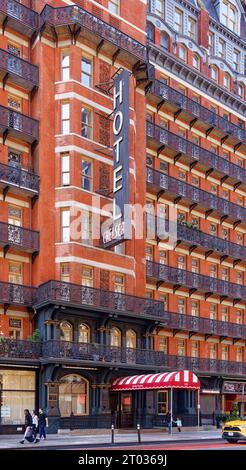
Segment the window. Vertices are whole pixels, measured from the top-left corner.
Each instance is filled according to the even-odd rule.
[[[22,154],[19,152],[14,151],[16,150],[8,149],[8,165],[12,167],[19,168],[21,168],[22,164]]]
[[[225,240],[229,240],[229,234],[228,230],[223,228],[222,231],[222,238]]]
[[[182,170],[179,170],[178,173],[178,178],[181,180],[186,181],[186,172]]]
[[[91,161],[86,159],[82,159],[82,188],[86,190],[91,191],[92,189],[92,163]]]
[[[60,339],[63,341],[67,341],[72,342],[73,340],[73,327],[70,322],[64,321],[60,323]]]
[[[236,283],[240,285],[243,285],[243,273],[241,271],[237,271],[236,274]]]
[[[242,84],[238,84],[238,93],[239,97],[243,98],[244,96],[244,85]]]
[[[154,25],[152,23],[148,22],[147,23],[147,37],[150,41],[154,41]]]
[[[222,360],[226,360],[227,361],[229,357],[229,347],[226,345],[222,345]]]
[[[211,224],[210,227],[210,231],[213,235],[217,233],[217,226],[215,224]]]
[[[168,354],[168,344],[167,342],[168,338],[161,333],[159,333],[158,336],[158,350],[164,352],[166,354]]]
[[[192,272],[195,273],[199,273],[199,260],[194,258],[192,258]]]
[[[185,256],[178,256],[178,269],[185,269]]]
[[[62,81],[68,81],[70,78],[70,60],[69,51],[63,51],[62,54],[62,77]]]
[[[62,154],[61,157],[61,182],[62,186],[68,186],[70,183],[70,159],[69,154]]]
[[[121,347],[121,332],[118,328],[114,327],[110,329],[110,346],[115,347]]]
[[[211,78],[217,82],[218,82],[218,70],[216,66],[212,65],[211,68]]]
[[[243,245],[243,234],[239,233],[237,233],[237,242],[239,245]]]
[[[8,95],[8,106],[12,109],[16,111],[21,112],[22,110],[22,100],[16,96],[12,95]]]
[[[209,269],[210,277],[216,278],[217,276],[217,269],[216,265],[210,265]]]
[[[77,374],[64,376],[60,379],[59,388],[59,408],[61,417],[69,417],[74,416],[89,415],[89,385],[87,380]]]
[[[164,17],[164,0],[155,0],[155,9],[154,13],[159,16]]]
[[[186,220],[186,214],[182,212],[178,211],[177,218],[179,223],[185,222]]]
[[[70,282],[70,267],[68,263],[62,263],[60,267],[60,277],[62,282]]]
[[[223,281],[228,281],[229,279],[228,268],[222,268],[222,275],[221,277]]]
[[[200,70],[200,58],[197,54],[193,54],[193,67],[194,67],[199,70]]]
[[[4,408],[9,411],[5,414],[2,412],[1,419],[1,424],[12,425],[22,425],[23,423],[24,409],[28,408],[30,410],[34,409],[35,405],[35,392],[36,384],[35,386],[36,372],[32,371],[17,370],[13,369],[14,370],[1,369],[0,372],[1,399],[2,403],[2,411]]]
[[[229,90],[230,90],[230,78],[229,74],[225,73],[224,78],[224,87]]]
[[[198,341],[191,341],[191,357],[199,357],[199,346]]]
[[[222,197],[227,200],[229,200],[229,191],[228,190],[224,190],[223,188],[222,193]]]
[[[185,299],[181,298],[178,298],[178,313],[181,314],[185,314],[186,312],[186,303]]]
[[[221,20],[222,24],[229,28],[231,31],[236,32],[237,30],[237,10],[229,1],[225,0],[222,2],[221,9]]]
[[[234,48],[233,57],[233,66],[235,71],[239,72],[240,70],[240,52],[235,49]]]
[[[8,209],[8,223],[12,225],[19,226],[19,227],[22,226],[22,209],[16,206],[10,206],[9,204]]]
[[[179,339],[178,342],[178,356],[185,356],[186,354],[186,344],[184,339]]]
[[[209,47],[210,55],[214,55],[214,34],[210,32],[209,35]]]
[[[229,318],[228,312],[228,308],[226,307],[222,307],[222,321],[227,322],[228,322]]]
[[[177,8],[175,8],[174,15],[174,29],[178,32],[182,34],[183,32],[183,12]]]
[[[70,107],[69,103],[62,103],[61,108],[61,133],[64,134],[69,134],[70,130]]]
[[[78,330],[78,341],[81,343],[86,343],[86,344],[90,343],[90,327],[87,325],[82,323],[82,324],[79,325]]]
[[[199,178],[192,175],[191,182],[192,185],[199,187]]]
[[[195,41],[196,37],[196,22],[193,18],[189,17],[188,18],[188,36]]]
[[[22,265],[21,263],[11,262],[9,262],[8,269],[8,281],[9,283],[18,284],[23,284],[23,276],[22,271],[23,273]]]
[[[212,320],[216,320],[217,318],[217,305],[213,304],[210,304],[210,319]]]
[[[82,242],[91,245],[92,243],[92,213],[85,210],[83,210],[82,213],[81,217],[82,223],[82,229],[81,238]]]
[[[161,294],[159,298],[161,302],[162,300],[164,304],[164,310],[167,310],[168,304],[167,295],[163,294]]]
[[[19,340],[22,339],[22,321],[21,319],[13,318],[9,318],[9,337],[13,339]]]
[[[83,107],[82,110],[82,136],[88,139],[92,139],[92,113],[90,109]]]
[[[217,345],[216,343],[212,343],[211,345],[210,343],[209,350],[209,355],[210,359],[217,359]]]
[[[82,266],[82,285],[85,286],[89,287],[93,287],[93,268],[86,266]]]
[[[8,52],[12,54],[17,57],[21,57],[21,50],[20,46],[14,43],[10,42],[8,42],[7,47]]]
[[[197,317],[199,316],[199,312],[198,301],[192,301],[191,304],[191,315]]]
[[[166,265],[167,263],[167,252],[163,250],[160,250],[160,254],[159,259],[160,264]]]
[[[218,57],[220,57],[222,59],[226,58],[225,57],[225,41],[220,38],[219,37],[218,46]]]
[[[147,290],[145,293],[146,300],[147,299],[153,299],[153,291]]]
[[[113,13],[117,15],[119,15],[120,11],[120,0],[109,0],[108,3],[108,8],[111,13]]]
[[[160,415],[165,415],[168,411],[168,392],[166,391],[158,391],[157,394],[157,413]]]
[[[91,87],[92,85],[92,61],[89,59],[85,57],[82,57],[81,62],[81,82],[84,86]]]
[[[126,332],[126,346],[127,348],[136,349],[137,341],[137,336],[135,331],[131,329],[128,329]]]
[[[61,214],[61,241],[64,242],[69,242],[70,240],[70,210],[68,209],[62,209]]]
[[[236,313],[236,323],[238,324],[242,324],[243,322],[243,314],[241,310],[237,310]]]
[[[162,32],[161,34],[160,41],[160,45],[163,49],[168,51],[169,49],[169,37],[167,33],[166,32]]]
[[[243,362],[243,351],[242,347],[237,347],[236,350],[236,361],[239,362]]]
[[[229,160],[229,152],[224,150],[222,150],[223,152],[222,157],[227,160]]]
[[[183,60],[184,61],[186,61],[187,53],[186,47],[181,45],[179,47],[179,58]]]
[[[125,279],[123,275],[117,274],[114,277],[114,292],[123,293],[125,292]]]

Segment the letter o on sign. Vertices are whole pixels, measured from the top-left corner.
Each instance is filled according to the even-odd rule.
[[[120,131],[121,132],[123,124],[123,113],[120,111],[118,111],[115,115],[114,117],[113,128],[114,135],[119,135]]]

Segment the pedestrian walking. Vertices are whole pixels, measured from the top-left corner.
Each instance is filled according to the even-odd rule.
[[[36,436],[38,432],[39,419],[36,411],[34,410],[33,409],[32,416],[32,426],[33,432],[34,432]]]
[[[39,411],[39,438],[41,439],[43,436],[43,439],[46,439],[46,431],[45,429],[47,425],[47,417],[42,408],[40,408]]]
[[[33,430],[33,421],[32,416],[27,408],[24,410],[25,422],[25,432],[23,438],[20,442],[23,445],[26,439],[28,442],[32,442],[36,443],[40,440],[36,438],[36,435]]]
[[[171,427],[172,423],[171,414],[172,413],[168,412],[165,417],[165,422],[168,428],[169,433],[171,433]]]
[[[179,432],[181,432],[182,422],[180,418],[178,417],[177,417],[175,422],[177,426]]]

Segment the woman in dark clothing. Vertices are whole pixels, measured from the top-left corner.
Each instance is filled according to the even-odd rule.
[[[24,410],[25,420],[25,431],[23,439],[19,442],[24,445],[25,439],[29,441],[29,442],[33,442],[35,443],[39,442],[39,439],[36,439],[36,436],[34,432],[33,431],[33,422],[32,417],[28,409],[26,409]]]
[[[39,434],[40,440],[43,436],[43,439],[46,439],[46,433],[45,428],[47,424],[47,417],[43,410],[43,409],[40,408],[39,411]]]

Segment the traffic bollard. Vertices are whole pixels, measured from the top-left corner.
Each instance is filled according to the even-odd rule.
[[[111,443],[114,444],[114,426],[112,423],[111,428]]]
[[[140,424],[137,424],[138,439],[138,443],[141,443],[141,437],[140,428]]]

